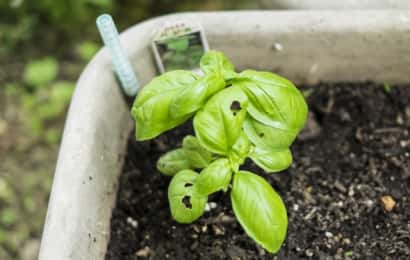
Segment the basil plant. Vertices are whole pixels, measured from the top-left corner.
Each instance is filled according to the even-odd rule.
[[[200,67],[203,72],[200,76],[190,71],[178,70],[165,73],[155,78],[142,89],[136,98],[131,112],[136,124],[136,139],[141,141],[151,139],[170,129],[174,128],[192,118],[195,136],[187,135],[182,142],[182,146],[163,155],[157,162],[157,167],[160,172],[172,178],[168,188],[169,203],[172,216],[178,223],[191,223],[200,217],[205,209],[209,195],[221,191],[230,193],[233,210],[239,222],[249,236],[271,253],[277,252],[285,239],[287,228],[287,213],[283,201],[267,181],[254,173],[239,169],[247,157],[267,173],[279,172],[289,167],[292,162],[292,155],[289,148],[299,131],[303,128],[307,115],[307,105],[301,92],[288,80],[273,73],[248,70],[238,73],[234,71],[234,67],[222,52],[209,51],[200,59]]]

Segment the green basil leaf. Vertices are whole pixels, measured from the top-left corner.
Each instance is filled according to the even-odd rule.
[[[239,167],[239,166],[243,164],[250,150],[251,144],[248,138],[244,132],[242,131],[239,137],[233,146],[228,156],[230,160],[235,172]]]
[[[260,167],[265,171],[269,173],[281,171],[287,168],[291,165],[292,161],[292,155],[290,149],[287,148],[279,150],[266,150],[262,148],[258,147],[254,147],[253,151],[250,153],[249,157]]]
[[[234,175],[233,185],[231,195],[233,210],[238,220],[248,235],[267,250],[272,253],[277,252],[280,248],[285,238],[287,229],[287,216],[286,209],[283,202],[280,197],[264,179],[252,173],[244,171],[240,171]]]
[[[234,67],[230,61],[228,59],[222,52],[216,51],[207,51],[202,57],[200,61],[200,67],[204,72],[206,74],[211,74],[215,73],[219,75],[222,75],[225,80],[227,80],[235,77],[237,75],[234,71]]]
[[[242,80],[238,80],[237,84],[244,90],[249,98],[249,102],[248,111],[250,115],[258,121],[264,124],[287,131],[297,132],[304,127],[307,116],[307,105],[303,96],[299,90],[288,80],[272,73],[266,72],[260,72],[249,70],[247,70],[239,74]]]
[[[168,192],[168,196],[171,213],[173,217],[177,222],[182,223],[191,223],[202,215],[204,211],[206,204],[207,200],[207,196],[204,196],[196,192],[195,184],[198,174],[191,170],[183,170],[175,175],[171,181],[169,185]]]
[[[196,137],[188,135],[183,140],[183,142],[182,147],[186,150],[188,151],[188,155],[190,158],[190,163],[193,169],[194,168],[204,168],[211,162],[212,158],[212,154],[200,145]]]
[[[169,72],[155,78],[147,85],[142,89],[136,98],[132,108],[131,113],[136,122],[136,136],[137,140],[145,140],[153,138],[165,131],[171,129],[187,120],[192,115],[190,114],[175,118],[170,118],[169,113],[170,104],[173,98],[180,93],[182,89],[189,87],[196,82],[197,78],[193,72],[177,70],[175,71]]]
[[[250,140],[255,146],[260,147],[266,150],[276,149],[283,148],[288,148],[296,138],[297,132],[296,130],[286,130],[266,125],[248,116],[245,121],[243,127],[244,131]]]
[[[178,94],[174,96],[170,105],[170,116],[173,118],[177,118],[183,116],[188,115],[198,110],[204,105],[208,98],[218,91],[225,87],[225,83],[222,77],[214,73],[212,74],[206,75],[197,81],[191,86],[183,89]]]
[[[191,169],[191,164],[189,159],[187,155],[187,151],[183,148],[179,148],[166,153],[166,154],[162,155],[157,162],[157,169],[162,173],[165,175],[172,176],[179,172],[179,171],[187,169]]]
[[[194,128],[197,137],[201,145],[209,151],[218,154],[227,155],[232,146],[236,141],[242,131],[242,125],[247,114],[246,109],[248,105],[248,99],[241,89],[235,86],[232,86],[219,92],[210,99],[202,109],[198,111],[193,120]]]
[[[196,188],[199,193],[205,195],[209,195],[220,190],[224,190],[226,191],[231,180],[232,172],[230,165],[229,160],[225,158],[221,158],[214,161],[207,167],[200,172],[200,174],[196,180]]]

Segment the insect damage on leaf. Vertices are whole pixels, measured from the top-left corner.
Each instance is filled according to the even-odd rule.
[[[166,131],[176,127],[192,117],[195,136],[186,136],[182,143],[182,147],[172,150],[161,156],[157,163],[157,169],[165,175],[172,177],[168,190],[168,198],[172,216],[178,223],[191,223],[203,214],[209,195],[220,191],[227,192],[231,187],[231,197],[233,209],[238,220],[248,235],[269,252],[274,253],[279,250],[285,238],[287,230],[287,213],[281,198],[263,178],[251,173],[239,170],[247,157],[267,173],[277,172],[288,168],[292,162],[290,146],[304,125],[307,115],[307,105],[301,92],[288,80],[274,73],[249,70],[238,73],[234,71],[234,66],[222,52],[210,51],[201,58],[200,67],[204,74],[199,76],[189,71],[172,71],[155,78],[140,91],[133,105],[131,113],[135,121],[136,136],[137,140],[146,140],[154,138]],[[184,47],[184,42],[174,42],[169,45],[175,49]]]
[[[189,196],[184,196],[182,199],[182,201],[184,204],[186,208],[192,209],[192,205],[190,201],[191,197]]]
[[[241,110],[241,105],[239,101],[235,100],[231,103],[231,104],[230,108],[233,113],[234,116],[236,116],[236,113]]]

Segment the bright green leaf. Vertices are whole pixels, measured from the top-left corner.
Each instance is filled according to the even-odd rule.
[[[282,148],[288,148],[292,143],[296,137],[297,133],[295,130],[291,131],[273,127],[263,124],[248,116],[245,121],[243,127],[244,131],[252,143],[256,146],[268,150]]]
[[[225,80],[231,79],[231,78],[235,77],[236,73],[234,71],[234,67],[230,61],[228,59],[222,52],[214,51],[207,51],[202,57],[200,61],[200,67],[204,72],[206,74],[217,74],[222,75]]]
[[[255,163],[265,171],[269,173],[281,171],[289,167],[292,162],[292,155],[290,149],[287,148],[279,150],[266,150],[262,148],[258,147],[254,147],[253,151],[249,156]]]
[[[216,74],[210,74],[203,77],[197,81],[191,86],[183,89],[178,95],[175,95],[170,105],[170,114],[173,118],[182,116],[190,114],[200,109],[204,105],[208,98],[218,91],[224,88],[225,84],[224,80]]]
[[[248,155],[248,154],[250,150],[251,144],[248,138],[244,132],[242,131],[239,137],[233,146],[229,154],[229,159],[230,159],[235,172],[239,167],[240,165],[244,163],[244,161]]]
[[[159,158],[157,165],[157,169],[162,173],[169,176],[172,176],[182,170],[189,169],[200,169],[204,168],[209,165],[212,159],[212,155],[207,150],[200,146],[198,140],[193,136],[186,136],[183,141],[182,147],[168,152]]]
[[[162,173],[165,175],[172,176],[181,171],[182,170],[189,169],[191,168],[190,163],[187,157],[186,149],[180,148],[179,148],[166,153],[166,154],[162,155],[157,162],[157,169]]]
[[[202,215],[204,211],[206,204],[207,200],[207,196],[200,195],[196,191],[195,184],[198,174],[191,170],[183,170],[175,175],[169,185],[168,192],[168,196],[170,207],[171,213],[173,217],[177,222],[182,223],[191,223]]]
[[[137,140],[145,140],[153,138],[157,136],[165,131],[175,127],[187,120],[192,115],[185,115],[181,117],[171,119],[169,113],[169,107],[172,100],[175,96],[179,94],[181,90],[187,87],[191,87],[197,79],[193,72],[183,71],[178,70],[176,71],[168,72],[154,79],[140,91],[132,107],[131,113],[136,122],[136,136]]]
[[[57,60],[51,57],[48,57],[32,61],[25,65],[23,76],[25,83],[38,87],[43,87],[47,84],[54,80],[57,76],[58,72],[58,64]]]
[[[200,145],[197,139],[193,136],[188,135],[184,138],[182,146],[187,151],[186,154],[190,163],[192,169],[200,169],[205,167],[211,162],[212,158],[212,154]]]
[[[202,109],[198,111],[194,118],[194,122],[193,122],[196,135],[201,145],[208,150],[214,153],[224,155],[228,154],[230,150],[242,131],[242,125],[246,116],[246,109],[248,105],[248,100],[246,96],[239,87],[232,86],[219,92],[210,99]]]
[[[288,131],[298,132],[303,127],[307,117],[307,105],[303,96],[299,90],[288,80],[272,73],[248,70],[240,73],[241,80],[237,80],[236,84],[244,90],[249,98],[248,113],[255,119],[263,124]]]
[[[196,180],[196,188],[199,193],[205,195],[209,195],[220,190],[224,190],[226,191],[231,180],[232,172],[230,165],[229,160],[225,158],[221,158],[214,161],[207,167],[201,171],[199,176]]]
[[[234,175],[233,185],[231,195],[232,204],[234,212],[238,220],[249,236],[271,253],[277,252],[280,248],[285,238],[287,229],[287,216],[286,209],[280,197],[264,179],[250,172],[240,171]]]

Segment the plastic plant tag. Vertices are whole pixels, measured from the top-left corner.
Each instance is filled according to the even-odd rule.
[[[157,32],[153,40],[152,46],[157,65],[160,73],[180,69],[191,70],[196,72],[200,72],[199,66],[198,66],[200,59],[205,52],[209,50],[209,46],[205,36],[205,34],[201,26],[197,23],[185,21],[176,21],[178,22],[167,23]]]

